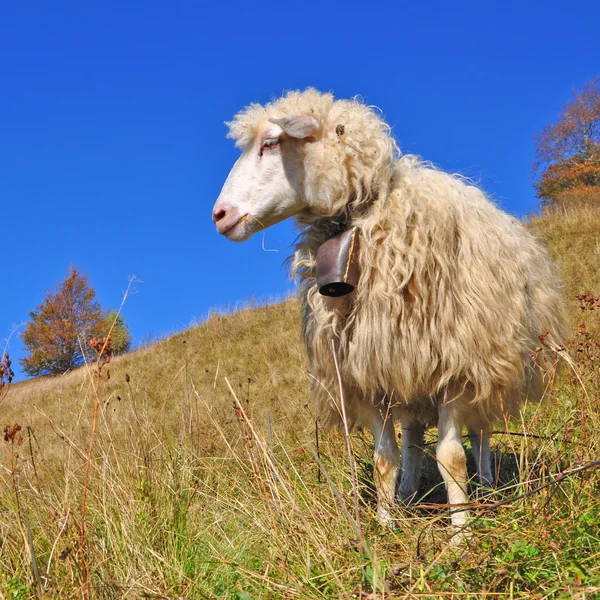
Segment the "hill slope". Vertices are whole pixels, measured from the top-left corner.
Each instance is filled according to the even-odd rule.
[[[565,298],[572,317],[577,317],[577,311],[573,309],[573,302],[577,294],[588,292],[596,296],[600,295],[600,210],[588,207],[563,213],[553,213],[533,218],[529,223],[530,230],[540,239],[544,242],[560,269],[565,283]]]
[[[600,589],[599,478],[595,469],[535,492],[540,482],[549,482],[558,473],[596,458],[600,444],[600,399],[597,369],[600,353],[593,336],[575,341],[578,376],[567,370],[541,406],[530,408],[511,433],[495,437],[495,463],[500,482],[510,486],[491,500],[513,499],[502,509],[476,512],[474,551],[456,559],[447,550],[446,509],[397,510],[398,531],[383,531],[373,519],[371,437],[359,432],[351,438],[359,474],[353,479],[342,436],[317,432],[299,330],[299,302],[290,301],[219,316],[146,349],[117,358],[99,372],[87,367],[59,378],[42,378],[13,386],[0,405],[4,422],[22,425],[22,444],[18,435],[0,445],[0,596],[75,598],[88,588],[90,597],[108,598],[171,597],[199,598],[214,597],[348,597],[360,590],[414,598],[416,593],[447,594],[519,593],[523,596],[551,594],[573,597]],[[563,271],[574,336],[582,315],[573,295],[586,291],[600,294],[600,215],[589,212],[537,217],[529,223],[535,234],[546,242]],[[428,503],[446,501],[428,444],[422,489]],[[586,313],[590,330],[596,314]],[[433,430],[426,442],[436,444]],[[358,508],[361,528],[353,517]]]
[[[126,370],[139,372],[138,385],[144,385],[149,398],[161,395],[166,381],[170,381],[184,367],[189,373],[204,374],[203,378],[211,383],[218,365],[221,370],[217,385],[222,386],[222,376],[228,376],[233,384],[246,383],[248,377],[254,378],[256,386],[264,384],[273,370],[286,372],[285,381],[279,392],[305,393],[306,361],[299,334],[299,304],[294,298],[280,304],[248,309],[225,316],[213,315],[203,326],[190,329],[161,342],[146,350],[132,353],[113,361],[112,368],[118,375]],[[577,322],[580,315],[575,296],[585,292],[600,296],[600,211],[587,208],[566,213],[555,213],[533,217],[528,223],[529,228],[544,244],[559,267],[565,284],[564,293],[572,323]],[[85,369],[59,378],[39,378],[13,385],[10,396],[3,406],[3,413],[12,420],[28,416],[30,412],[28,405],[43,396],[47,402],[86,379]],[[297,366],[292,376],[288,368],[290,363]],[[124,391],[117,386],[115,392]]]

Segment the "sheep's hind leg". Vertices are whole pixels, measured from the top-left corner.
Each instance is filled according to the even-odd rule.
[[[390,527],[394,525],[390,510],[394,503],[396,486],[399,470],[400,453],[396,440],[393,419],[391,412],[386,410],[386,405],[380,408],[374,406],[371,412],[369,427],[373,435],[375,444],[374,459],[374,476],[377,495],[377,514],[379,522],[383,525]]]
[[[425,428],[421,423],[415,422],[409,422],[402,426],[402,474],[399,492],[402,500],[405,504],[411,504],[415,500],[419,485],[421,472],[421,468],[423,453],[422,449],[424,441],[424,434]]]
[[[475,462],[478,478],[481,485],[490,488],[495,487],[495,479],[491,470],[490,441],[490,436],[488,431],[483,428],[475,428],[469,427],[469,437],[471,442],[472,452]]]
[[[465,504],[469,501],[466,494],[467,486],[467,477],[466,454],[461,442],[461,422],[458,417],[455,402],[446,403],[439,406],[438,440],[436,455],[438,466],[444,480],[450,505]],[[451,508],[451,518],[453,529],[463,530],[469,515],[467,509],[455,508]],[[454,542],[461,540],[461,536],[455,536]]]

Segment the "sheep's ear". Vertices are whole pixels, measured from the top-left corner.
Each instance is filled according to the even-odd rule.
[[[299,114],[277,118],[270,118],[270,122],[274,123],[281,127],[286,134],[294,138],[303,139],[310,137],[316,133],[320,126],[318,120],[311,116]]]

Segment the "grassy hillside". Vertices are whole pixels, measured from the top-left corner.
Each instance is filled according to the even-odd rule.
[[[573,310],[573,300],[577,294],[588,292],[595,296],[600,295],[600,211],[589,207],[580,209],[567,212],[558,212],[533,218],[529,224],[531,231],[544,242],[553,258],[559,266],[565,283],[565,296],[569,306],[572,325],[577,325],[579,317],[578,310]]]
[[[600,294],[600,215],[591,212],[535,218],[529,225],[548,245],[563,271],[574,331],[570,350],[577,367],[565,369],[559,382],[547,391],[544,404],[527,408],[522,419],[494,437],[494,464],[502,488],[486,497],[473,485],[474,534],[469,546],[451,549],[444,494],[432,455],[437,431],[429,431],[421,504],[414,509],[396,508],[397,530],[383,530],[374,518],[370,435],[358,431],[351,437],[357,476],[353,478],[342,435],[317,431],[299,329],[299,303],[294,300],[210,318],[201,326],[185,331],[151,347],[113,360],[101,369],[91,366],[58,378],[43,378],[12,386],[0,400],[3,423],[22,426],[0,442],[0,599],[31,598],[353,598],[360,597],[441,598],[596,598],[600,593],[600,475],[590,462],[598,459],[600,443],[600,349],[594,333],[599,311],[581,310],[573,295],[587,291]]]

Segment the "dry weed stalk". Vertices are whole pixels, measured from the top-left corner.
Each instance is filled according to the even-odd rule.
[[[104,372],[104,367],[110,362],[112,351],[110,345],[110,336],[136,278],[133,276],[129,278],[128,286],[123,296],[122,301],[106,337],[100,341],[94,337],[89,344],[96,353],[96,369],[89,370],[90,378],[90,386],[94,393],[92,425],[85,467],[81,508],[80,539],[80,558],[82,582],[82,592],[84,600],[90,600],[90,585],[86,551],[86,530],[87,494],[88,490],[93,451],[97,432],[98,414],[104,387],[110,377],[110,371],[108,367]]]
[[[387,583],[381,575],[378,562],[374,558],[365,538],[362,529],[360,517],[358,487],[356,472],[356,467],[352,447],[349,426],[346,413],[343,383],[336,350],[335,341],[331,340],[333,358],[338,381],[341,411],[344,428],[344,434],[348,456],[353,494],[354,513],[354,527],[361,549],[363,565],[363,578],[366,582],[366,577],[364,577],[364,569],[366,565],[366,559],[368,558],[377,576],[377,580],[382,583],[385,592],[390,593],[389,587]],[[373,593],[378,592],[374,588]]]
[[[29,555],[30,563],[34,584],[34,590],[36,598],[43,598],[44,594],[43,587],[38,566],[30,528],[27,520],[23,513],[22,505],[17,475],[18,449],[23,443],[22,427],[18,424],[12,425],[6,425],[4,428],[4,441],[8,443],[10,448],[10,466],[9,471],[16,503],[18,522],[24,545]]]
[[[274,494],[269,494],[269,490],[267,487],[267,482],[262,475],[257,458],[255,454],[253,442],[254,437],[252,429],[249,425],[250,421],[249,414],[249,396],[244,406],[234,399],[233,408],[236,419],[242,431],[244,440],[244,447],[250,461],[252,470],[251,481],[254,485],[258,484],[263,496],[265,504],[268,508],[277,549],[281,560],[282,567],[284,571],[288,563],[282,548],[277,521],[281,516],[282,510],[280,499],[276,487],[270,486],[272,491],[274,491],[279,501],[277,506],[274,501]],[[248,385],[252,379],[248,377]]]
[[[4,436],[4,441],[8,443],[10,448],[10,466],[8,470],[10,474],[15,497],[18,517],[22,532],[23,534],[23,522],[21,505],[18,482],[17,481],[17,473],[18,449],[23,443],[22,427],[18,424],[12,425],[6,425],[3,430]]]
[[[7,395],[8,389],[14,377],[14,373],[11,367],[12,363],[8,353],[4,353],[0,361],[0,404]]]
[[[90,348],[94,351],[95,356],[92,360],[96,365],[94,373],[97,377],[106,381],[110,380],[110,368],[106,365],[110,364],[112,356],[112,348],[110,334],[104,338],[99,338],[95,336],[89,341]]]
[[[285,496],[302,523],[307,533],[317,545],[321,557],[327,566],[330,572],[335,578],[341,590],[344,590],[343,596],[349,599],[349,595],[345,590],[337,572],[334,568],[327,554],[327,549],[320,543],[319,538],[308,520],[303,513],[290,490],[286,484],[266,447],[266,445],[258,434],[252,422],[244,410],[242,405],[228,379],[224,378],[236,405],[240,410],[239,414],[246,424],[261,453],[266,464],[271,472],[276,483],[278,483],[283,491]]]
[[[585,446],[589,445],[588,416],[600,408],[600,338],[597,333],[600,314],[600,296],[595,296],[587,292],[576,296],[582,316],[578,326],[576,334],[570,345],[577,362],[577,369],[572,360],[571,369],[582,391],[580,411],[580,420],[581,432]],[[596,328],[593,322],[596,317]]]

